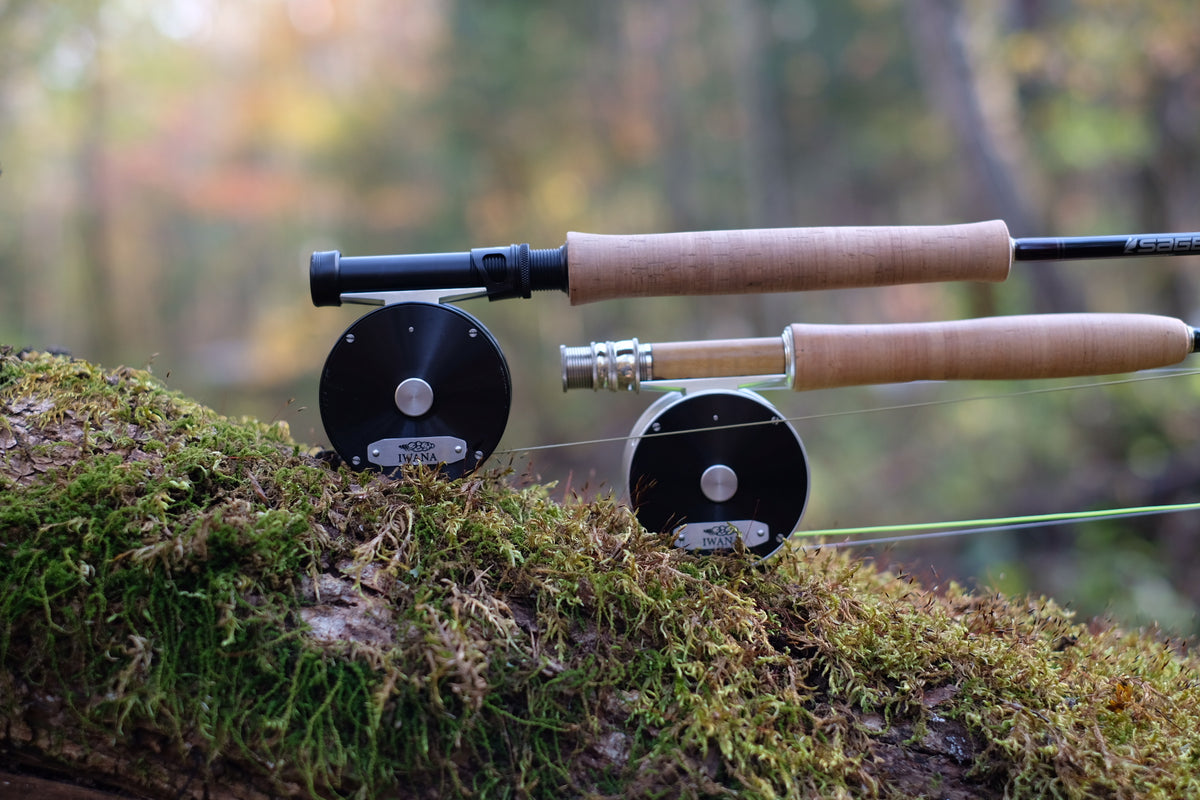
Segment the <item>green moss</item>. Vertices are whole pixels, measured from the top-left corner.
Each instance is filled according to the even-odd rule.
[[[514,487],[498,473],[447,482],[419,470],[396,482],[326,468],[289,439],[285,428],[223,418],[171,392],[144,372],[99,369],[70,359],[0,352],[0,475],[0,713],[0,750],[70,763],[79,745],[140,751],[149,737],[158,756],[141,756],[146,777],[171,757],[207,782],[223,783],[234,769],[266,793],[348,797],[394,797],[399,786],[447,797],[707,797],[904,796],[915,791],[897,778],[917,762],[942,759],[916,793],[967,789],[980,796],[1189,796],[1199,790],[1196,661],[1151,636],[1078,625],[1052,602],[972,595],[955,588],[938,594],[835,553],[789,552],[762,568],[739,556],[696,558],[641,530],[630,513],[612,500],[556,505],[543,487]],[[48,697],[62,717],[52,738],[22,735]],[[349,612],[359,627],[338,628]]]

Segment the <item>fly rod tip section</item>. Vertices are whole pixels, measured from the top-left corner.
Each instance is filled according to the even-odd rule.
[[[1033,237],[1012,239],[1013,257],[1016,261],[1080,260],[1135,257],[1200,255],[1200,232],[1186,232],[1082,237]]]

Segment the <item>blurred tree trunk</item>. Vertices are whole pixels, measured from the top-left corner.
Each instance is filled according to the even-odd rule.
[[[737,0],[731,5],[730,24],[734,40],[733,65],[736,93],[733,100],[739,104],[742,121],[741,151],[746,227],[791,227],[805,224],[796,219],[791,190],[792,167],[788,162],[782,105],[784,94],[771,67],[774,44],[770,10],[763,0]],[[759,293],[744,300],[754,317],[767,325],[788,323],[779,321],[781,314],[785,319],[792,300]]]
[[[665,0],[655,9],[654,24],[658,31],[654,39],[660,43],[663,56],[660,89],[662,94],[659,125],[665,145],[662,157],[664,168],[664,186],[672,230],[692,230],[704,226],[700,221],[703,215],[697,208],[697,194],[694,176],[697,169],[693,149],[697,137],[687,129],[691,123],[687,98],[692,94],[694,78],[687,79],[688,67],[681,61],[688,57],[688,49],[680,44],[696,24],[695,16],[699,13],[689,0]]]
[[[19,24],[25,11],[34,5],[33,0],[8,0],[0,5],[0,30],[12,30]],[[10,45],[0,49],[0,74],[8,74],[9,70],[14,69],[29,57],[29,53],[23,48],[14,47]]]
[[[1028,160],[1020,133],[1021,125],[1012,87],[1000,85],[1005,76],[985,73],[966,43],[966,23],[961,0],[913,0],[905,5],[917,66],[933,107],[948,119],[970,183],[963,200],[972,218],[1000,217],[1007,222],[1014,236],[1045,235],[1048,216],[1039,205],[1033,179],[1026,177]],[[1082,295],[1066,283],[1051,264],[1041,264],[1027,272],[1033,289],[1033,310],[1040,312],[1085,311]],[[992,313],[991,286],[976,288],[973,313]]]
[[[741,139],[746,213],[749,227],[783,227],[796,225],[791,200],[790,185],[780,100],[781,93],[769,67],[773,40],[770,28],[770,13],[761,0],[737,0],[731,6],[730,23],[734,38],[735,101],[739,103],[743,127]]]
[[[26,247],[18,234],[0,250],[0,280],[4,287],[4,296],[0,303],[0,310],[4,323],[2,327],[9,336],[31,328],[32,309],[36,306],[29,287],[31,283],[22,267]],[[11,42],[14,37],[6,36],[0,50],[0,76],[11,76],[33,58],[34,47],[15,46]],[[34,7],[33,0],[8,0],[0,3],[0,32],[18,30],[24,19],[26,12]],[[3,96],[9,87],[0,83],[0,129],[16,129],[15,104],[9,105],[8,98]],[[11,187],[3,174],[6,157],[11,158],[12,153],[5,153],[0,159],[0,186],[7,192]],[[6,220],[7,224],[18,227],[14,220]],[[9,161],[9,169],[13,172],[13,164]]]
[[[1200,126],[1200,83],[1193,74],[1160,75],[1150,84],[1147,102],[1151,116],[1154,139],[1151,156],[1143,170],[1140,183],[1143,217],[1139,222],[1141,230],[1194,230],[1200,226],[1196,211],[1200,208],[1200,140],[1196,137]],[[1159,293],[1160,311],[1197,324],[1197,311],[1200,307],[1200,286],[1193,274],[1194,269],[1190,264],[1171,261],[1163,265],[1163,290]]]
[[[78,157],[78,172],[80,183],[78,218],[79,243],[82,251],[79,259],[80,293],[90,356],[99,360],[115,360],[118,339],[115,282],[116,275],[112,236],[113,222],[112,172],[109,161],[108,147],[111,113],[110,107],[111,89],[108,77],[99,2],[92,8],[88,27],[96,41],[94,63],[85,84],[79,132]]]

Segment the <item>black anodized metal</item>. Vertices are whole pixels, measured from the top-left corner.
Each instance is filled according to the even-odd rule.
[[[1015,239],[1013,243],[1013,257],[1015,261],[1077,260],[1160,255],[1200,255],[1200,232],[1082,237],[1035,237]]]
[[[331,444],[347,464],[357,469],[380,469],[369,461],[368,446],[380,440],[454,436],[467,442],[463,460],[440,465],[444,475],[454,479],[475,468],[493,452],[504,432],[511,406],[511,379],[507,364],[495,339],[474,317],[452,306],[413,302],[384,306],[354,321],[330,351],[322,371],[319,390],[320,413]],[[397,408],[395,392],[400,382],[413,377],[422,379],[432,388],[433,402],[427,412],[413,418]]]
[[[723,522],[753,519],[769,526],[768,540],[747,549],[764,559],[780,547],[797,527],[807,502],[809,474],[806,455],[797,434],[772,406],[746,392],[712,391],[683,396],[632,433],[635,437],[627,481],[631,499],[639,520],[649,531],[668,532],[687,522]],[[712,502],[701,489],[701,479],[705,469],[720,464],[731,468],[737,476],[737,492],[725,502]]]
[[[566,247],[533,250],[528,244],[514,244],[503,247],[477,248],[467,252],[356,256],[345,256],[337,251],[316,251],[310,258],[309,278],[311,299],[315,306],[340,306],[342,294],[456,289],[484,289],[490,300],[530,296],[533,291],[568,290],[568,273]]]

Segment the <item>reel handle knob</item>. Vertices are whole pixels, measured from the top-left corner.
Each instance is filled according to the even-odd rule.
[[[572,305],[611,299],[660,296],[764,293],[881,286],[912,283],[971,280],[1000,282],[1007,278],[1013,258],[1013,241],[1003,220],[944,226],[824,227],[761,229],[627,235],[568,233],[566,249],[569,254],[569,293]]]

